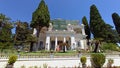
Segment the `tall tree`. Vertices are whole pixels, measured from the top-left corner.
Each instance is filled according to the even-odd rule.
[[[90,28],[93,35],[95,39],[100,40],[103,40],[105,42],[111,42],[115,43],[117,41],[113,41],[115,40],[115,36],[113,32],[112,27],[111,25],[105,23],[100,14],[96,6],[94,5],[93,4],[90,8]],[[94,50],[95,50],[95,53],[98,48],[97,44]],[[98,41],[100,42],[102,41]],[[96,41],[96,43],[97,43],[97,42]]]
[[[9,49],[13,48],[12,38],[12,34],[11,30],[13,27],[10,21],[8,20],[10,20],[8,16],[7,18],[6,15],[2,14],[0,14],[0,48],[1,50],[5,49]]]
[[[17,24],[16,29],[16,33],[14,39],[15,44],[18,45],[22,45],[23,42],[26,42],[27,36],[29,34],[30,34],[29,30],[29,26],[27,22],[20,22],[20,21],[15,24]]]
[[[95,5],[92,5],[90,8],[90,27],[91,31],[94,36],[94,38],[101,38],[102,37],[103,27],[105,24],[101,17],[101,16],[98,10]]]
[[[120,37],[120,17],[117,13],[113,13],[112,16],[113,22],[115,26],[117,33],[118,31],[118,33]]]
[[[49,26],[50,16],[47,5],[46,4],[44,0],[41,0],[41,1],[37,9],[33,12],[32,17],[31,27],[36,28],[37,28],[37,37],[42,27],[45,27],[43,26],[48,27]]]
[[[95,39],[96,37],[98,40],[98,38],[108,42],[109,37],[111,40],[113,39],[114,41],[114,37],[112,31],[112,26],[108,24],[105,23],[100,14],[98,10],[95,5],[92,5],[90,8],[90,28],[92,33]],[[110,37],[111,37],[112,38],[110,38]]]
[[[90,37],[91,34],[90,33],[90,28],[88,24],[88,22],[85,16],[82,18],[82,22],[85,26],[84,29],[85,27],[85,32],[87,36],[86,39],[88,39],[89,41]]]

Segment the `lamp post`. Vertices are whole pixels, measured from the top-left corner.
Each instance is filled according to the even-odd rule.
[[[18,53],[18,57],[20,57],[20,51],[22,50],[18,49],[17,51]]]
[[[50,58],[54,58],[54,50],[50,50]]]

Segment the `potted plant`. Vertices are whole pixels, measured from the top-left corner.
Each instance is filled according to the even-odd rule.
[[[8,62],[6,68],[13,68],[15,61],[16,63],[17,57],[16,55],[11,55],[8,60]]]
[[[109,60],[108,58],[107,68],[112,68],[112,64],[114,63],[114,60],[110,58]]]
[[[88,59],[84,56],[83,55],[80,59],[80,60],[82,64],[82,68],[86,68],[86,59]]]

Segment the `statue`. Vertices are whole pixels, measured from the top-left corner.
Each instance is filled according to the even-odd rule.
[[[36,35],[37,33],[37,31],[35,27],[33,30],[33,35]]]
[[[67,28],[68,31],[73,31],[73,29],[70,23],[69,25],[68,23]]]
[[[48,31],[52,31],[53,25],[52,27],[52,23],[49,23],[49,26]]]

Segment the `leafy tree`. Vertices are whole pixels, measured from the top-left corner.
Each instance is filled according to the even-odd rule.
[[[32,31],[29,27],[29,24],[26,22],[20,22],[20,21],[16,23],[17,27],[16,25],[16,33],[14,39],[15,44],[16,46],[20,45],[24,45],[25,47],[30,47],[30,50],[31,51],[32,51],[33,43],[37,41],[36,37],[32,35]],[[29,48],[26,48],[28,49],[29,49]]]
[[[46,4],[44,1],[45,0],[41,0],[41,1],[37,9],[33,12],[32,17],[31,27],[36,28],[37,28],[37,36],[39,36],[39,33],[42,27],[46,26],[47,28],[49,26],[50,16],[47,5]]]
[[[82,22],[85,26],[85,32],[87,36],[87,37],[85,38],[90,39],[90,34],[91,36],[90,32],[90,28],[87,20],[85,16],[82,18]]]
[[[117,13],[113,13],[112,16],[113,22],[117,31],[120,37],[120,18],[118,14]]]
[[[12,38],[12,34],[11,30],[13,27],[10,21],[9,22],[10,19],[3,14],[0,14],[0,48],[2,52],[4,48],[5,49],[9,49],[13,48]]]
[[[16,23],[17,27],[16,25],[16,33],[14,39],[15,44],[18,45],[24,45],[22,43],[26,42],[26,40],[29,33],[30,35],[29,26],[27,22],[20,22],[20,21]]]
[[[7,16],[1,13],[0,14],[0,21],[9,22],[7,21],[12,20],[8,17],[5,17]]]

